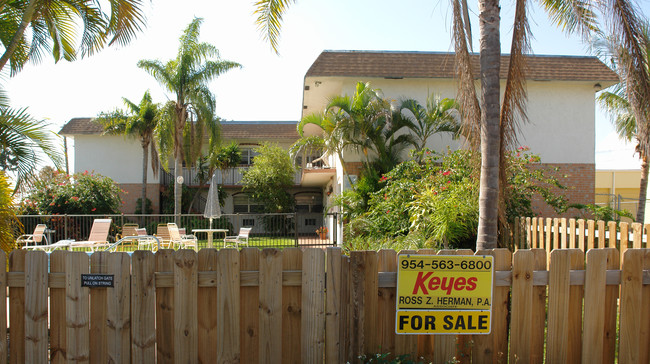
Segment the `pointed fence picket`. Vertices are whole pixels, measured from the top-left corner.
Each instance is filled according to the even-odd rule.
[[[9,289],[9,305],[0,304],[0,309],[8,310],[9,323],[0,317],[0,356],[0,363],[41,362],[117,362],[148,363],[192,362],[244,363],[273,362],[330,363],[355,362],[359,356],[390,352],[389,357],[405,354],[435,362],[446,362],[454,358],[464,363],[525,362],[626,363],[649,362],[650,312],[641,308],[650,306],[650,249],[626,248],[621,266],[619,252],[614,248],[595,248],[583,254],[577,234],[575,244],[567,233],[566,249],[518,249],[514,254],[502,248],[475,253],[494,256],[492,327],[490,335],[395,335],[395,319],[397,255],[402,254],[431,254],[435,251],[356,251],[347,256],[338,248],[299,250],[215,249],[148,252],[115,253],[56,252],[52,253],[15,251],[9,255],[9,272],[0,266],[0,293]],[[81,273],[97,273],[114,275],[114,287],[81,288]],[[461,250],[437,253],[460,255],[473,253]],[[563,246],[562,233],[558,231],[559,247]],[[566,223],[559,221],[558,226],[580,226]],[[0,253],[0,264],[5,264],[4,253]],[[538,235],[538,244],[546,239]]]

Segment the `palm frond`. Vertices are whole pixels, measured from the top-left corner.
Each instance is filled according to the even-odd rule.
[[[259,31],[260,31],[264,40],[269,42],[272,49],[276,54],[279,53],[278,48],[281,25],[283,19],[283,15],[287,10],[291,3],[295,3],[295,0],[259,0],[254,5],[255,8],[254,15],[257,15],[256,23]]]
[[[25,185],[31,185],[36,168],[46,162],[43,154],[51,160],[58,169],[62,168],[63,161],[56,135],[47,129],[47,124],[32,118],[27,112],[26,108],[21,109],[1,108],[0,113],[0,156],[0,170],[14,172],[16,176],[15,189],[19,190]]]
[[[456,56],[456,71],[459,85],[456,99],[461,108],[462,120],[461,133],[469,143],[473,150],[478,150],[480,143],[480,107],[476,92],[474,81],[474,77],[471,63],[468,40],[469,35],[466,30],[468,26],[465,21],[463,14],[464,13],[463,4],[460,0],[452,0],[453,22],[453,29],[454,45]]]

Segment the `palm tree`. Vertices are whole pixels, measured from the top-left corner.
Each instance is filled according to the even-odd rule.
[[[629,93],[633,91],[627,89],[628,83],[623,82],[614,86],[608,91],[601,92],[597,99],[602,106],[609,112],[619,137],[628,141],[637,140],[635,150],[641,161],[641,174],[636,222],[643,223],[645,218],[645,207],[647,194],[649,166],[647,150],[642,147],[643,136],[638,125],[647,125],[650,121],[646,120],[638,124],[631,100],[633,99]],[[593,43],[595,52],[608,63],[618,73],[620,78],[625,81],[627,78],[620,65],[628,59],[627,50],[621,46],[616,38],[601,38]],[[643,32],[646,61],[650,58],[650,29],[647,24],[643,28]],[[646,67],[650,67],[650,64],[646,63]],[[648,74],[650,75],[650,68]]]
[[[158,134],[161,158],[169,158],[173,154],[175,179],[174,192],[174,212],[178,220],[181,212],[181,196],[182,188],[179,177],[182,171],[182,163],[184,159],[187,166],[192,165],[200,155],[205,130],[209,135],[210,150],[217,147],[219,140],[219,120],[214,116],[215,100],[208,86],[210,80],[233,68],[242,67],[237,63],[220,59],[218,50],[211,44],[199,42],[201,18],[195,18],[187,27],[180,38],[180,43],[177,57],[164,63],[158,60],[140,60],[137,65],[154,77],[162,86],[175,95],[175,101],[168,101],[162,109],[161,124]]]
[[[0,41],[4,47],[4,52],[0,58],[0,71],[9,61],[12,74],[18,73],[27,61],[39,61],[45,53],[51,53],[56,61],[63,59],[70,61],[75,60],[79,52],[82,57],[92,55],[109,44],[127,45],[143,27],[146,23],[141,0],[109,0],[105,3],[98,0],[28,0],[26,1],[5,1],[0,7]],[[79,38],[76,33],[81,33]]]
[[[128,116],[123,110],[118,110],[108,113],[101,113],[96,120],[103,125],[105,134],[134,136],[139,139],[142,149],[142,176],[141,199],[141,212],[144,216],[146,212],[147,188],[147,166],[149,163],[148,158],[150,153],[151,159],[151,169],[155,175],[158,171],[159,162],[157,149],[153,137],[159,121],[158,116],[158,105],[153,103],[149,91],[146,91],[138,105],[125,98],[122,99],[129,110]]]
[[[27,109],[13,109],[6,106],[0,106],[0,171],[15,173],[15,192],[33,183],[33,177],[38,166],[46,162],[42,154],[52,160],[57,168],[61,169],[63,164],[57,139],[54,133],[48,130],[47,125],[43,121],[35,120],[27,113]]]
[[[199,187],[193,196],[188,208],[188,214],[192,208],[199,193],[206,186],[206,182],[210,179],[217,168],[221,170],[223,180],[226,169],[237,167],[241,161],[241,152],[237,143],[233,141],[228,146],[222,146],[215,150],[211,149],[208,155],[199,157],[196,179],[198,179]]]
[[[407,119],[409,128],[416,139],[413,145],[417,152],[422,152],[426,146],[427,140],[432,136],[438,133],[451,133],[454,139],[458,138],[460,131],[459,108],[455,100],[447,98],[441,99],[439,95],[430,94],[427,98],[426,105],[422,105],[416,99],[406,99],[401,101],[397,109],[403,117]]]
[[[407,124],[401,119],[393,121],[389,103],[382,98],[378,89],[371,89],[368,83],[358,82],[353,96],[335,96],[329,100],[324,113],[309,115],[302,119],[298,126],[298,131],[302,137],[306,124],[314,124],[323,130],[322,143],[328,154],[337,156],[352,188],[354,188],[350,177],[347,173],[343,156],[346,150],[355,149],[363,154],[365,158],[365,165],[368,169],[372,165],[381,166],[383,172],[395,165],[400,152],[404,149],[410,140],[408,135],[397,135],[397,131]],[[308,140],[303,140],[299,144],[307,144]],[[311,140],[310,144],[318,144]]]
[[[493,248],[497,246],[499,216],[504,216],[505,164],[504,152],[516,142],[516,123],[526,121],[525,55],[530,49],[529,39],[530,35],[525,0],[516,0],[513,34],[508,71],[502,104],[499,103],[500,82],[499,77],[500,60],[499,19],[499,0],[479,0],[481,98],[477,97],[469,57],[471,34],[468,18],[469,11],[466,1],[453,0],[454,35],[459,77],[461,83],[459,98],[464,114],[465,130],[470,139],[480,140],[481,160],[481,171],[477,249]],[[586,37],[598,31],[598,26],[605,28],[606,32],[620,38],[623,44],[630,52],[625,66],[626,74],[634,85],[635,95],[641,100],[650,98],[650,86],[647,75],[646,61],[641,48],[641,24],[634,5],[628,0],[611,2],[599,0],[586,1],[542,1],[543,6],[555,23],[569,33],[579,33]],[[647,104],[637,106],[637,112],[648,116],[650,108]],[[650,147],[650,143],[645,143],[644,149]]]

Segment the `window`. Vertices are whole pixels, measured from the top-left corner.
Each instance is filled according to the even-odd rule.
[[[295,161],[296,165],[303,167],[316,168],[323,168],[324,164],[323,160],[319,160],[323,155],[324,151],[320,150],[311,150],[308,152],[304,152],[295,157]],[[318,160],[315,163],[314,160]],[[304,158],[304,164],[303,161],[303,156]]]
[[[296,212],[309,213],[319,213],[323,211],[322,194],[318,193],[309,192],[307,193],[299,193],[295,195],[295,202],[296,200],[295,210]]]
[[[259,154],[253,149],[255,148],[242,148],[241,151],[241,158],[240,165],[252,165],[253,163],[254,157]]]
[[[316,226],[316,219],[314,218],[309,218],[305,219],[305,226]]]
[[[234,213],[258,213],[262,211],[262,206],[257,204],[244,193],[240,193],[233,196]]]

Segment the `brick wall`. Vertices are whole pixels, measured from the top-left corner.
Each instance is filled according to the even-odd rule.
[[[119,184],[119,186],[123,191],[120,196],[124,202],[121,209],[121,212],[127,214],[132,214],[135,212],[137,199],[141,197],[141,192],[142,184]],[[148,184],[147,189],[147,198],[151,200],[153,212],[155,214],[159,213],[160,197],[160,190],[158,184]]]
[[[566,190],[554,189],[553,191],[558,194],[563,194],[568,198],[569,203],[592,204],[595,202],[595,164],[553,164],[545,163],[541,165],[548,169],[558,167],[557,171],[552,170],[548,172],[557,177],[562,185],[568,188]],[[565,217],[569,218],[579,216],[578,210],[570,209],[565,213],[558,216],[555,211],[540,199],[533,202],[533,211],[540,216],[545,217]]]
[[[557,194],[563,194],[568,198],[569,203],[592,204],[595,202],[595,164],[566,164],[558,163],[556,164],[544,163],[540,167],[547,169],[549,173],[557,177],[562,185],[568,188],[565,190],[554,188],[552,191]],[[540,216],[545,217],[565,217],[569,218],[579,216],[578,210],[570,209],[565,213],[559,215],[555,213],[554,209],[546,204],[543,200],[538,198],[533,200],[533,211]],[[346,167],[349,174],[358,176],[362,167],[362,162],[347,162]],[[558,168],[557,172],[553,168]]]
[[[347,162],[345,163],[346,167],[346,170],[349,175],[355,175],[358,177],[363,167],[363,163],[361,162]]]

